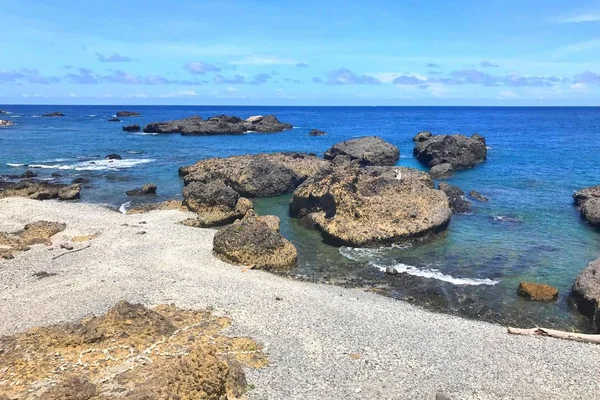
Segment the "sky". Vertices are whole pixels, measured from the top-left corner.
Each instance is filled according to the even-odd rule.
[[[82,1],[0,0],[2,49],[0,53],[0,104],[133,104],[286,105],[600,105],[600,0],[568,2],[563,0],[448,1],[444,0],[397,1],[313,0],[295,1],[259,0],[215,1],[175,0],[168,2],[152,0]]]

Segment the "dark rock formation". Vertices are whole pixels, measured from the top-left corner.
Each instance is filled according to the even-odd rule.
[[[200,227],[210,227],[226,225],[244,217],[247,212],[253,208],[252,202],[244,197],[240,197],[238,193],[221,181],[216,180],[207,183],[197,182],[192,182],[183,189],[184,205],[197,214],[196,218],[189,219],[183,222],[184,225]]]
[[[443,182],[439,184],[439,190],[442,190],[447,195],[450,207],[454,213],[465,213],[471,211],[471,203],[465,198],[464,193],[461,189],[455,186],[450,185]]]
[[[444,164],[439,164],[432,167],[429,172],[432,177],[436,179],[442,178],[446,178],[450,176],[451,176],[454,171],[454,170],[451,164],[447,163],[442,163]]]
[[[79,198],[80,194],[80,189],[79,185],[71,185],[57,184],[40,181],[25,180],[15,183],[0,182],[0,198],[15,197],[24,197],[39,200],[57,199],[64,200],[70,200]]]
[[[90,182],[90,179],[82,177],[79,177],[72,180],[72,184],[86,184]]]
[[[517,292],[519,296],[535,301],[550,301],[555,300],[558,296],[558,290],[550,285],[527,282],[521,282],[518,287]]]
[[[577,277],[572,289],[572,295],[576,302],[579,311],[583,314],[592,317],[593,319],[594,326],[597,332],[600,333],[600,259],[597,259],[589,264]]]
[[[599,186],[595,186],[582,189],[576,192],[573,196],[574,201],[577,206],[580,206],[588,200],[595,198],[600,198],[600,184]]]
[[[308,179],[295,190],[289,206],[290,217],[303,218],[322,232],[325,240],[333,244],[361,247],[408,241],[420,240],[446,227],[452,214],[447,197],[444,192],[434,189],[434,184],[428,173],[409,168],[375,167],[359,168],[356,164],[346,163],[334,167]]]
[[[52,112],[50,113],[42,114],[42,117],[63,117],[66,115],[60,112]]]
[[[126,192],[126,195],[131,196],[136,196],[149,195],[156,194],[157,187],[155,184],[149,183],[151,184],[146,184],[141,188],[130,190]]]
[[[105,156],[105,159],[112,160],[120,160],[123,158],[118,154],[113,153]]]
[[[489,199],[478,192],[474,190],[471,190],[469,193],[470,197],[477,200],[481,202],[488,202],[489,200]]]
[[[370,136],[350,140],[339,143],[335,145],[325,152],[324,159],[332,160],[339,156],[347,156],[353,160],[357,160],[362,166],[394,166],[399,159],[400,153],[397,147],[384,141],[380,138],[375,136]]]
[[[429,139],[433,136],[431,132],[429,131],[422,131],[413,137],[413,141],[418,142],[424,141]]]
[[[487,155],[486,140],[481,136],[476,134],[469,137],[460,134],[452,135],[445,135],[429,136],[421,134],[414,137],[420,139],[415,144],[413,153],[420,162],[430,167],[432,167],[442,164],[450,164],[454,170],[471,168],[477,164],[485,161]]]
[[[247,197],[269,197],[291,192],[307,178],[328,167],[330,163],[317,157],[299,153],[275,153],[271,154],[265,154],[238,156],[223,158],[213,158],[200,161],[193,165],[180,168],[179,173],[184,179],[186,184],[196,181],[206,183],[213,181],[222,181],[241,195]]]
[[[326,132],[318,129],[312,129],[309,134],[309,136],[323,136],[327,134]]]
[[[279,233],[279,218],[272,216],[258,217],[253,211],[249,211],[243,219],[237,221],[232,224],[221,229],[215,234],[213,242],[213,250],[216,256],[227,262],[254,266],[255,268],[285,270],[295,265],[297,260],[297,249]]]
[[[137,116],[141,116],[141,114],[136,112],[128,111],[120,111],[116,113],[116,117],[128,117]]]
[[[107,120],[110,122],[121,122],[121,120],[119,118],[115,117],[111,117],[111,118]]]
[[[136,124],[132,124],[134,125],[127,125],[122,127],[123,131],[128,132],[140,132],[141,128],[140,125]]]
[[[144,132],[149,133],[180,133],[183,135],[207,135],[230,134],[241,134],[252,131],[255,132],[279,132],[293,127],[289,124],[279,122],[274,115],[252,117],[245,121],[237,117],[224,115],[220,115],[203,120],[200,116],[195,116],[182,119],[164,122],[157,122],[149,124],[144,128]]]

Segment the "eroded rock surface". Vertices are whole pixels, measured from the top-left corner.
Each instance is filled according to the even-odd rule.
[[[42,181],[34,181],[27,180],[14,183],[6,182],[0,182],[0,198],[15,197],[24,197],[39,200],[47,200],[51,199],[70,200],[76,199],[80,197],[80,186],[77,184],[70,185],[49,183]]]
[[[128,132],[140,132],[141,130],[141,129],[140,125],[136,124],[131,124],[133,125],[127,125],[122,127],[123,131]]]
[[[49,243],[49,239],[56,234],[66,229],[66,224],[57,222],[39,221],[24,226],[23,230],[13,233],[0,232],[0,258],[9,259],[14,258],[14,253],[16,252],[29,250],[29,246],[37,244],[44,244]]]
[[[220,181],[211,181],[207,183],[197,182],[193,182],[186,186],[183,191],[184,200],[183,205],[187,206],[189,210],[196,213],[198,217],[182,221],[183,225],[199,227],[211,227],[220,226],[231,223],[238,219],[243,218],[247,211],[251,210],[254,207],[251,201],[241,196],[234,190]]]
[[[151,195],[156,194],[157,187],[158,186],[152,183],[148,183],[150,184],[146,184],[141,188],[135,189],[127,191],[126,194],[129,196],[136,196]]]
[[[392,166],[396,164],[399,159],[400,153],[398,148],[376,136],[370,136],[349,140],[336,144],[324,153],[324,159],[332,160],[339,156],[345,156],[357,161],[364,166]]]
[[[439,184],[439,190],[441,190],[447,195],[450,207],[454,213],[465,213],[470,211],[472,205],[470,201],[465,198],[465,194],[463,190],[455,186],[450,185],[444,182]]]
[[[143,204],[134,207],[127,211],[127,214],[138,214],[145,213],[153,211],[172,210],[184,211],[188,211],[188,208],[183,205],[181,201],[177,200],[169,200],[157,203]]]
[[[558,296],[558,290],[552,286],[544,284],[535,283],[529,282],[521,282],[518,287],[517,292],[520,296],[534,301],[550,301],[555,300]]]
[[[430,167],[434,167],[441,164],[450,164],[453,170],[457,170],[471,168],[477,164],[486,160],[487,154],[486,139],[479,135],[475,134],[469,137],[460,134],[450,135],[434,135],[418,134],[415,138],[415,146],[412,152],[420,162]]]
[[[592,317],[593,319],[594,326],[597,332],[600,333],[600,259],[597,259],[589,264],[577,277],[572,289],[572,295],[576,302],[579,311],[583,314]]]

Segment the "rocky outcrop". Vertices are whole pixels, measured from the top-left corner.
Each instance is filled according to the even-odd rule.
[[[244,197],[271,197],[291,192],[310,176],[314,175],[329,166],[329,162],[310,155],[299,153],[273,153],[230,157],[226,158],[213,158],[200,161],[190,166],[180,168],[179,173],[183,177],[186,184],[193,182],[201,182],[206,183],[214,181],[221,181]]]
[[[457,170],[471,168],[477,164],[486,160],[487,154],[486,139],[479,135],[475,134],[470,137],[458,134],[452,135],[428,135],[420,132],[415,138],[416,143],[413,152],[414,156],[422,163],[430,167],[434,167],[441,164],[450,164],[453,170]]]
[[[14,253],[20,251],[24,251],[28,250],[30,245],[39,244],[44,244],[48,243],[50,238],[56,234],[65,230],[67,226],[63,223],[43,221],[38,221],[24,226],[23,230],[10,234],[11,233],[0,232],[0,258],[9,259],[14,258]]]
[[[583,314],[592,317],[594,326],[597,332],[600,333],[600,259],[597,259],[589,264],[577,277],[572,289],[572,295],[576,302],[579,311]]]
[[[60,112],[52,112],[50,113],[42,114],[42,117],[63,117],[66,115]]]
[[[80,198],[81,187],[77,184],[73,184],[67,186],[61,187],[58,191],[58,198],[61,200],[75,200]]]
[[[120,111],[116,113],[116,117],[128,117],[137,116],[141,116],[141,114],[137,112],[127,111]]]
[[[116,117],[112,117],[107,120],[110,122],[120,122],[122,121],[118,118]]]
[[[232,224],[221,229],[215,234],[213,242],[213,250],[215,255],[225,261],[236,264],[249,265],[262,269],[285,270],[295,265],[297,260],[297,251],[293,244],[283,237],[279,232],[279,221],[277,217],[270,216],[266,217],[258,217],[253,211],[249,211],[243,219],[237,221]]]
[[[112,153],[114,154],[109,154],[105,156],[105,159],[112,160],[121,160],[122,158],[123,157],[118,154]]]
[[[471,203],[465,197],[463,190],[455,186],[450,185],[445,182],[440,183],[438,188],[444,192],[447,195],[450,207],[454,213],[465,213],[471,211]]]
[[[319,129],[313,129],[309,132],[309,136],[324,136],[328,134],[324,131]]]
[[[339,156],[346,156],[353,160],[357,161],[364,166],[392,166],[396,164],[399,159],[400,154],[397,147],[375,136],[369,136],[341,142],[335,145],[325,152],[324,159],[332,160]]]
[[[212,227],[226,225],[244,217],[247,212],[254,207],[251,201],[241,196],[235,191],[221,181],[211,181],[207,183],[197,182],[193,182],[186,186],[183,191],[184,200],[183,205],[197,214],[197,217],[182,221],[183,225],[199,227]]]
[[[0,127],[6,127],[14,125],[14,122],[13,122],[9,120],[1,120],[0,118]]]
[[[151,183],[147,184],[146,184],[141,188],[126,191],[126,195],[131,196],[136,196],[151,195],[156,194],[157,186],[157,185]]]
[[[576,192],[573,196],[574,201],[577,206],[581,206],[587,201],[594,198],[600,198],[600,184],[599,186],[595,186],[582,189]]]
[[[177,200],[169,200],[157,203],[143,204],[134,207],[127,211],[127,214],[138,214],[147,213],[153,211],[175,210],[184,212],[189,211],[188,208],[183,205],[181,201]]]
[[[122,127],[123,131],[128,132],[140,132],[141,130],[141,129],[140,125],[136,124],[131,124],[133,125],[127,125]]]
[[[490,200],[485,196],[474,190],[471,190],[469,193],[470,197],[477,200],[481,202],[487,202]]]
[[[64,200],[72,200],[80,197],[80,185],[71,185],[57,184],[40,181],[34,181],[26,180],[14,183],[0,183],[0,198],[15,197],[24,197],[39,200],[57,199]]]
[[[208,135],[231,134],[243,134],[249,132],[259,132],[263,133],[274,132],[280,132],[284,130],[291,129],[293,125],[286,123],[282,123],[273,115],[251,117],[247,121],[234,116],[220,115],[209,118],[205,120],[198,116],[189,117],[183,119],[164,122],[157,122],[149,124],[144,128],[144,132],[149,133],[179,133],[183,135]]]
[[[591,225],[595,227],[600,227],[600,186],[594,186],[577,191],[573,196],[574,201],[577,206],[580,206],[581,216],[585,220]]]
[[[434,184],[429,174],[411,168],[393,167],[374,167],[360,168],[355,164],[342,164],[308,179],[294,191],[289,207],[290,217],[302,218],[319,230],[326,241],[332,244],[359,247],[373,246],[398,242],[421,240],[436,232],[443,230],[449,222],[452,213],[445,193],[434,188]]]
[[[518,287],[517,291],[518,295],[527,299],[534,301],[551,301],[555,300],[558,296],[558,290],[550,285],[527,282],[521,282]]]
[[[434,135],[429,131],[422,131],[413,137],[413,141],[417,142],[421,142],[429,139]]]
[[[432,177],[436,179],[445,178],[449,177],[453,174],[454,170],[451,164],[447,163],[442,163],[444,164],[439,164],[432,167],[429,172]]]

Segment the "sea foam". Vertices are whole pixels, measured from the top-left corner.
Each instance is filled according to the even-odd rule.
[[[103,160],[87,161],[74,164],[30,164],[29,168],[42,169],[71,170],[80,171],[98,171],[107,170],[116,171],[121,169],[125,169],[133,167],[137,165],[148,163],[155,161],[154,159],[122,159],[120,160]]]
[[[499,281],[486,278],[485,279],[467,278],[458,278],[441,272],[435,269],[420,269],[416,267],[400,263],[389,266],[385,266],[377,264],[370,264],[384,272],[389,268],[393,268],[399,273],[406,273],[410,275],[417,276],[425,278],[434,279],[454,284],[455,285],[469,285],[473,286],[486,285],[492,286],[498,284]]]

